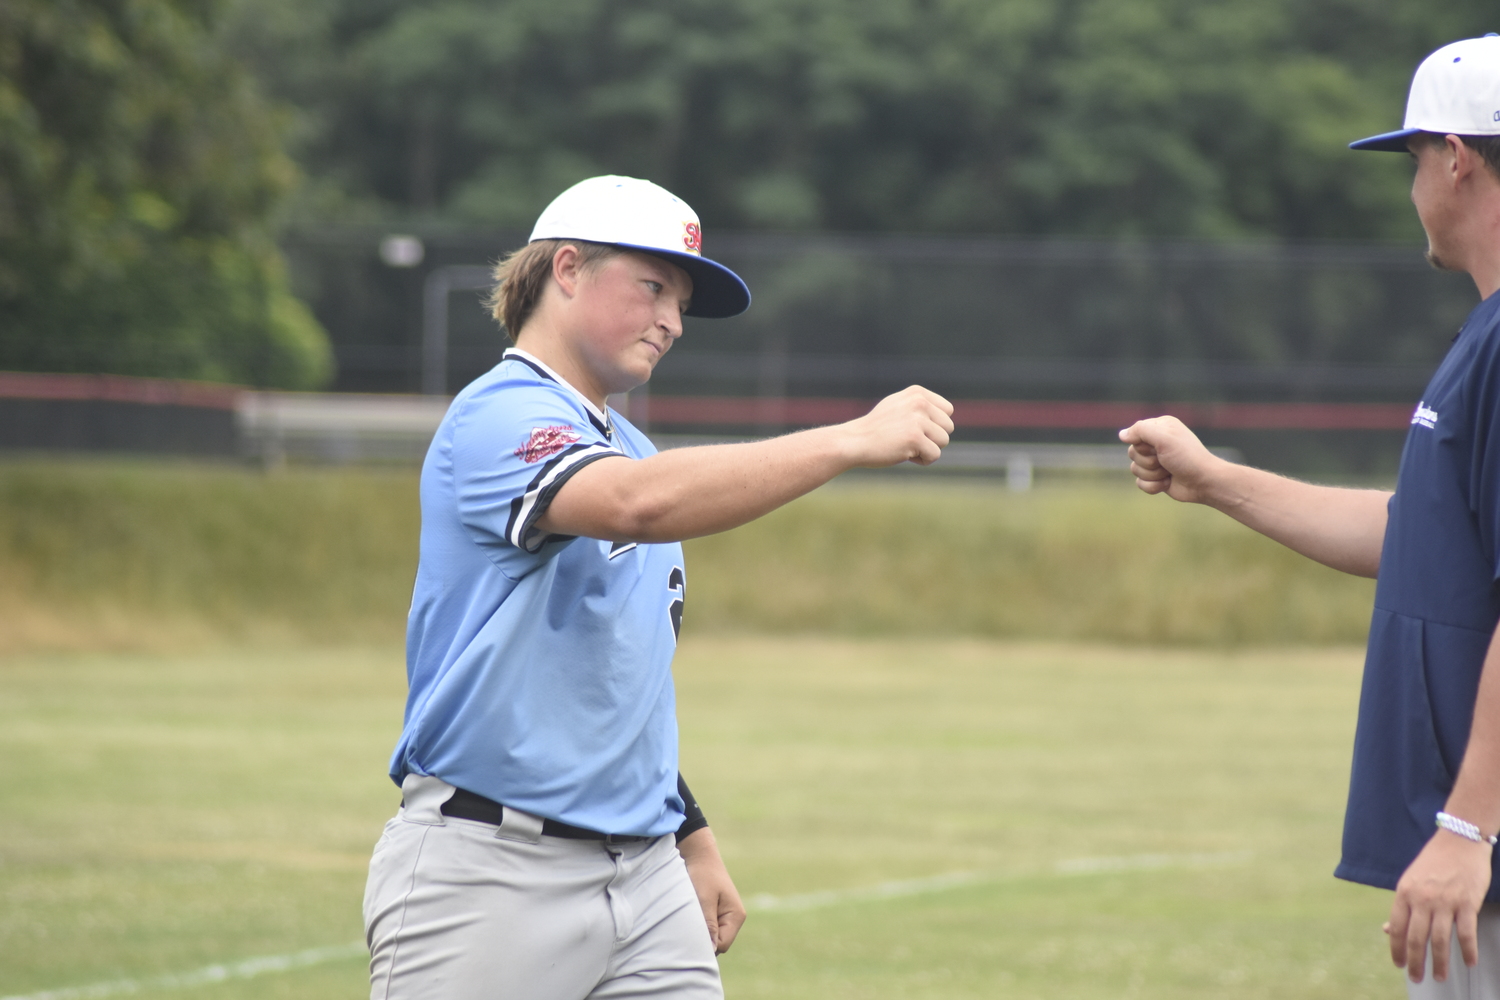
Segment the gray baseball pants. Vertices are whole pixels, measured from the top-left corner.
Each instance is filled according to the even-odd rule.
[[[364,921],[371,954],[371,1000],[720,1000],[723,996],[716,959],[697,897],[671,836],[625,844],[542,836],[541,819],[506,808],[501,826],[444,816],[439,809],[453,793],[453,786],[434,778],[412,775],[403,786],[404,807],[387,824],[372,856],[364,903]]]
[[[1500,1000],[1500,905],[1490,903],[1482,906],[1478,916],[1478,965],[1472,969],[1464,965],[1456,932],[1452,936],[1448,978],[1440,984],[1432,979],[1430,949],[1423,982],[1415,985],[1407,980],[1408,1000]]]

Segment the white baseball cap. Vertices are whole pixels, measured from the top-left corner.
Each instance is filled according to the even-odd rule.
[[[1406,152],[1409,137],[1421,132],[1467,136],[1500,136],[1500,34],[1491,33],[1483,37],[1461,40],[1442,47],[1428,56],[1417,69],[1411,84],[1403,129],[1350,143],[1350,149]]]
[[[729,268],[702,256],[702,228],[698,216],[686,203],[651,181],[609,174],[580,181],[557,196],[540,214],[529,240],[570,239],[629,248],[667,259],[687,272],[693,280],[693,295],[686,315],[713,318],[735,316],[748,309],[751,296],[745,282]]]

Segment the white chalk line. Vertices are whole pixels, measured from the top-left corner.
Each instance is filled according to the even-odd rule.
[[[933,893],[973,885],[1051,877],[1066,877],[1179,868],[1223,867],[1249,862],[1252,852],[1189,854],[1147,854],[1112,857],[1087,857],[1059,861],[1049,870],[1027,873],[993,871],[957,872],[923,878],[886,882],[869,886],[782,896],[758,893],[748,899],[748,908],[756,912],[803,911],[841,904],[884,900]],[[186,988],[254,977],[366,956],[366,944],[362,941],[345,945],[317,948],[289,954],[256,957],[233,963],[212,965],[192,971],[144,979],[123,979],[0,998],[4,1000],[83,1000]]]
[[[82,1000],[187,988],[234,980],[251,979],[265,974],[283,972],[368,955],[365,942],[359,941],[344,945],[316,948],[288,954],[257,957],[232,963],[212,965],[192,971],[142,979],[121,979],[20,995],[0,997],[0,1000]]]
[[[759,893],[748,898],[747,909],[757,912],[803,911],[848,903],[868,902],[935,893],[967,886],[1052,877],[1066,877],[1179,868],[1215,868],[1247,863],[1252,856],[1251,851],[1189,854],[1149,854],[1109,857],[1087,857],[1059,861],[1049,870],[1031,872],[997,871],[954,872],[929,877],[880,883],[876,885],[782,896]]]

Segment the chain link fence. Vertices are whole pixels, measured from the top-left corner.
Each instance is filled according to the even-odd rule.
[[[746,277],[755,299],[748,314],[728,320],[687,320],[684,337],[663,360],[646,392],[654,400],[727,397],[766,401],[761,414],[782,412],[778,399],[870,400],[915,382],[959,400],[1130,402],[1157,409],[1235,403],[1413,404],[1477,297],[1468,277],[1432,270],[1418,245],[1235,243],[936,237],[710,234],[705,250]],[[452,393],[495,363],[507,341],[480,304],[485,268],[524,243],[525,233],[418,233],[382,260],[392,234],[375,230],[296,231],[284,240],[297,286],[334,338],[338,391]],[[1395,467],[1402,431],[1391,428],[1275,434],[1257,429],[1214,431],[1214,442],[1271,467],[1385,472]],[[965,429],[969,439],[1102,443],[1111,436],[1105,428],[993,428]],[[767,418],[739,430],[764,433],[796,424]],[[724,432],[680,419],[672,431]],[[682,407],[636,405],[637,412],[674,413]]]
[[[1476,299],[1467,277],[1433,271],[1413,246],[1173,243],[867,236],[788,236],[728,234],[709,239],[708,253],[742,273],[755,296],[749,313],[731,320],[688,320],[685,336],[662,363],[651,387],[660,394],[872,397],[917,380],[947,394],[1025,399],[1406,401],[1419,390]],[[436,271],[492,263],[524,241],[524,233],[424,234],[422,259],[413,266],[393,267],[382,261],[380,231],[325,231],[292,234],[285,242],[299,289],[332,334],[339,363],[338,389],[373,391],[422,391],[423,287]],[[450,392],[492,365],[505,345],[503,335],[484,311],[471,282],[454,284],[444,296],[447,352],[439,380]]]

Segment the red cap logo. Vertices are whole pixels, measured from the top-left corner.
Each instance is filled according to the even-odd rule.
[[[687,250],[692,253],[701,255],[702,243],[702,234],[700,224],[693,222],[684,222],[684,229],[685,234],[683,241]]]

